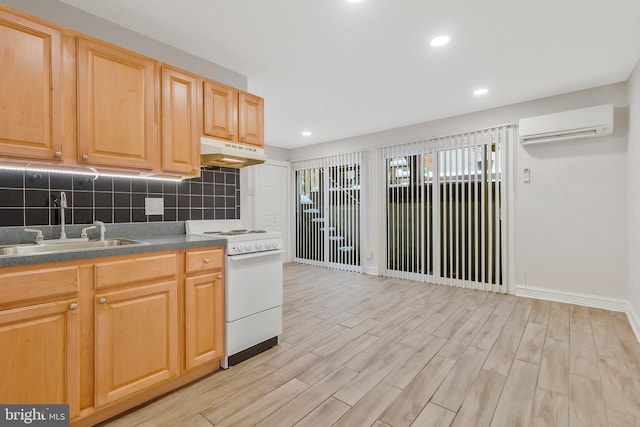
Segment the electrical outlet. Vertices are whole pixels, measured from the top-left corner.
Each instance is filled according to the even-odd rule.
[[[164,212],[164,202],[163,198],[145,198],[145,215],[162,215]]]

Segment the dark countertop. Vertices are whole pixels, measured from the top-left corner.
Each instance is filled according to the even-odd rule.
[[[226,239],[215,239],[202,236],[178,234],[178,235],[144,236],[132,236],[131,239],[143,242],[148,244],[136,246],[128,245],[110,247],[95,249],[80,249],[69,251],[63,251],[55,253],[49,253],[22,255],[4,255],[0,256],[0,268],[5,267],[39,264],[76,260],[80,260],[113,256],[154,252],[169,250],[176,250],[212,246],[226,246]]]

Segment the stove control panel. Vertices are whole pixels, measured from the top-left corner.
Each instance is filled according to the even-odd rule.
[[[272,239],[255,240],[234,242],[228,242],[227,247],[227,255],[233,255],[244,254],[257,252],[272,251],[284,248],[283,247],[283,242],[281,238],[276,238]]]

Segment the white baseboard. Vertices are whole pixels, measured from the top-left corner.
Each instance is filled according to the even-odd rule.
[[[520,296],[546,300],[573,304],[622,312],[627,312],[629,305],[628,300],[600,296],[552,289],[519,285],[515,285],[515,295]]]
[[[628,305],[627,316],[629,320],[631,326],[639,342],[640,342],[640,319],[638,315],[633,306],[629,303]]]
[[[371,275],[378,276],[379,274],[379,269],[376,267],[365,267],[363,272],[366,274]]]
[[[640,342],[640,319],[632,306],[628,300],[566,291],[561,291],[553,289],[516,285],[515,288],[515,295],[520,296],[579,305],[596,308],[622,312],[626,313],[629,321],[638,341]]]

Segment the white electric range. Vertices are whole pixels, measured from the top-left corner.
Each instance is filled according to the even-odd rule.
[[[280,233],[261,230],[246,230],[240,220],[186,220],[186,234],[204,235],[226,240],[227,246],[225,260],[225,357],[221,362],[221,367],[227,368],[278,344],[278,337],[282,332],[283,277],[283,240]]]

